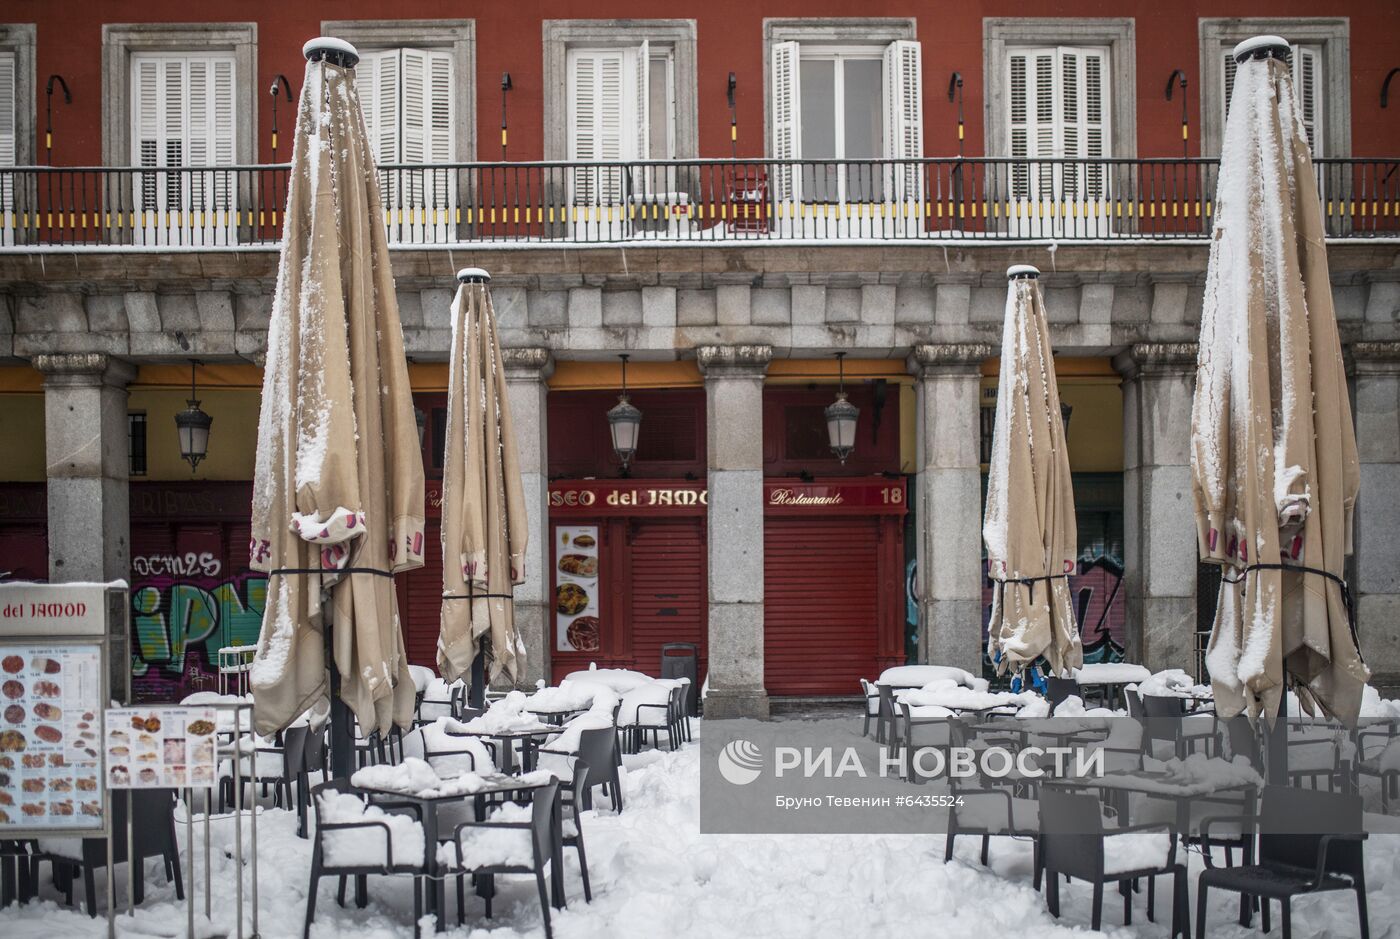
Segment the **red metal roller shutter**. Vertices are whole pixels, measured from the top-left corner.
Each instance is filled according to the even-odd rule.
[[[703,534],[704,517],[636,521],[631,541],[631,649],[636,669],[659,677],[661,645],[671,642],[689,642],[698,644],[698,676],[705,675],[707,618],[706,552]]]
[[[770,695],[853,695],[859,692],[859,678],[877,675],[879,517],[786,518],[769,515],[765,520],[765,686]]]
[[[398,595],[401,622],[407,655],[410,663],[436,669],[437,647],[440,630],[441,601],[443,577],[443,566],[439,520],[431,517],[425,525],[425,565],[394,578]]]

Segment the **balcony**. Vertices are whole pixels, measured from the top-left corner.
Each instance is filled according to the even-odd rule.
[[[478,163],[380,166],[386,230],[392,244],[409,246],[740,245],[753,242],[819,244],[884,243],[1200,241],[1209,233],[1219,161],[1210,159],[1040,160],[938,158],[909,161],[843,161],[705,160],[627,163]],[[225,250],[275,246],[279,238],[289,171],[287,164],[173,169],[34,167],[0,169],[0,251],[27,252],[49,248],[121,250]],[[1400,159],[1319,159],[1316,164],[1328,237],[1346,240],[1400,236]]]

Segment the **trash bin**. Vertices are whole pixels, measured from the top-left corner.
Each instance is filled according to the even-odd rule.
[[[697,713],[697,704],[699,691],[698,678],[698,646],[693,643],[666,643],[661,646],[661,678],[666,679],[685,678],[689,679],[686,701],[687,714],[694,717]]]

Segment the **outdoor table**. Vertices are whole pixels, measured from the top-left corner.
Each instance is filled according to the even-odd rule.
[[[445,932],[444,917],[446,911],[445,878],[449,872],[444,871],[438,859],[438,827],[437,810],[441,805],[457,803],[482,796],[538,790],[549,784],[550,779],[526,783],[518,777],[502,773],[490,774],[477,774],[488,786],[474,792],[444,792],[440,790],[412,791],[392,788],[351,785],[352,790],[388,801],[415,805],[419,809],[425,844],[425,865],[431,884],[427,900],[427,911],[435,916],[436,931]],[[555,907],[561,906],[563,895],[563,851],[562,838],[556,836],[551,851],[551,889]],[[561,834],[562,811],[558,799],[552,808],[553,824],[556,834]],[[484,896],[493,888],[491,877],[479,878],[478,893]],[[448,784],[462,774],[440,777]]]
[[[1083,689],[1094,688],[1098,690],[1097,699],[1107,707],[1111,695],[1118,695],[1120,704],[1124,704],[1123,693],[1124,686],[1131,684],[1140,684],[1150,678],[1152,674],[1146,667],[1129,663],[1087,663],[1074,671],[1073,677]]]
[[[537,710],[528,706],[524,709],[546,723],[556,726],[561,725],[574,716],[587,712],[588,708],[575,708],[559,710]]]
[[[1057,717],[986,721],[969,725],[968,730],[977,733],[1011,733],[1019,735],[1023,747],[1031,736],[1050,738],[1058,746],[1065,746],[1067,741],[1089,734],[1108,733],[1110,718],[1100,717],[1072,716]]]
[[[500,759],[500,769],[503,774],[512,774],[515,768],[514,761],[513,745],[516,740],[526,741],[523,754],[524,768],[527,772],[532,767],[531,748],[536,738],[544,738],[560,732],[558,726],[541,723],[537,727],[504,732],[462,729],[453,729],[450,736],[472,736],[490,739],[498,743]]]
[[[1245,782],[1223,783],[1207,779],[1186,781],[1174,779],[1168,773],[1143,769],[1105,772],[1102,776],[1084,777],[1069,777],[1044,780],[1043,785],[1077,789],[1093,788],[1102,792],[1139,793],[1151,798],[1174,802],[1177,826],[1172,838],[1190,836],[1191,806],[1193,800],[1206,800],[1227,793],[1243,793],[1245,805],[1252,807],[1258,792],[1258,784]]]
[[[941,679],[952,680],[965,687],[971,687],[966,684],[964,670],[946,666],[930,665],[907,665],[892,667],[884,670],[874,683],[895,689],[921,688],[933,681]]]

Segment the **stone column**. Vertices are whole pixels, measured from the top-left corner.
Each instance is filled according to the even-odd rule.
[[[1349,348],[1354,365],[1355,422],[1360,463],[1360,488],[1355,515],[1353,550],[1355,557],[1351,574],[1357,602],[1357,621],[1363,655],[1380,682],[1392,688],[1400,679],[1400,633],[1393,627],[1400,612],[1400,503],[1395,494],[1400,491],[1400,342],[1358,342]]]
[[[47,481],[49,572],[52,582],[87,581],[101,582],[130,577],[129,463],[126,386],[135,375],[134,366],[101,353],[38,354],[32,363],[44,375]]]
[[[708,503],[708,694],[704,708],[708,718],[768,718],[769,702],[764,683],[764,541],[762,392],[764,377],[773,351],[766,345],[698,346],[696,359],[705,377],[707,397]]]
[[[531,686],[539,679],[549,681],[551,652],[549,640],[552,604],[548,592],[549,578],[548,482],[546,382],[554,367],[552,355],[547,348],[503,348],[509,400],[528,518],[528,541],[524,583],[514,590],[515,621],[526,646],[526,669],[521,684]]]
[[[1195,343],[1135,344],[1114,358],[1114,366],[1123,377],[1124,455],[1124,587],[1127,620],[1126,659],[1154,670],[1180,668],[1194,673],[1198,552],[1191,486],[1190,451],[1192,406],[1197,350]]]
[[[915,375],[917,456],[913,502],[917,526],[917,584],[920,621],[919,656],[924,663],[958,666],[980,675],[982,658],[982,502],[979,451],[981,362],[994,353],[987,344],[915,345],[907,361],[908,370]]]

